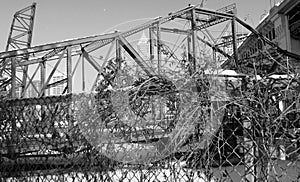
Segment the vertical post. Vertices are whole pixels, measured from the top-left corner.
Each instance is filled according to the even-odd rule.
[[[122,53],[122,47],[120,43],[120,40],[118,39],[116,39],[116,56],[117,60],[116,61],[118,62],[116,62],[119,68],[121,67]]]
[[[153,60],[154,58],[154,47],[153,34],[153,30],[152,29],[154,28],[150,27],[149,30],[149,34],[150,48],[149,47],[150,51],[150,60]]]
[[[192,76],[193,73],[191,63],[192,65],[192,59],[193,59],[191,47],[191,37],[192,36],[188,35],[187,40],[187,53],[188,67],[189,72]]]
[[[82,90],[84,93],[85,89],[85,66],[84,59],[83,55],[81,55],[82,63]]]
[[[40,92],[43,97],[45,94],[45,87],[46,89],[45,80],[46,69],[45,66],[45,62],[41,62],[40,65],[40,73],[41,85],[41,89],[44,89],[40,91],[42,92]]]
[[[116,39],[116,57],[118,61],[122,59],[121,51],[121,47],[120,43],[118,39]]]
[[[161,37],[160,26],[158,22],[157,24],[157,52],[158,66],[158,74],[160,74],[160,68],[161,54],[161,49],[160,51],[161,47],[160,41]]]
[[[16,59],[14,58],[12,58],[10,59],[11,63],[11,98],[16,98],[17,95],[16,94],[17,85],[16,84]]]
[[[24,66],[23,70],[22,85],[21,90],[22,88],[21,92],[21,96],[25,95],[26,90],[27,78],[26,76],[28,71],[28,66],[26,66],[28,65]],[[29,58],[25,59],[28,60],[28,59]]]
[[[234,61],[236,68],[240,69],[239,68],[238,57],[237,51],[236,32],[236,19],[234,16],[231,21],[233,22],[231,22],[232,28],[232,37],[233,53]]]
[[[120,40],[118,38],[114,41],[116,41],[116,63],[120,69],[121,66],[122,54],[121,49],[122,47],[120,43]]]
[[[196,70],[197,65],[196,64],[196,56],[197,58],[196,51],[196,43],[197,37],[196,24],[195,9],[192,9],[191,12],[192,21],[191,19],[192,38],[192,72],[193,74]]]
[[[71,93],[72,91],[72,58],[71,51],[72,51],[71,47],[68,47],[67,50],[67,93]]]

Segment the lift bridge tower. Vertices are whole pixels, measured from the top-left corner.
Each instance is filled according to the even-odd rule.
[[[18,11],[14,14],[6,46],[5,51],[8,51],[31,47],[32,38],[36,6],[36,3],[29,6]],[[19,67],[18,69],[10,69],[13,65],[9,59],[1,59],[0,66],[0,95],[5,96],[9,96],[16,97],[12,91],[11,93],[11,87],[8,85],[11,83],[15,83],[13,87],[20,87],[23,96],[24,89],[26,85],[26,77],[28,66]],[[28,60],[28,55],[24,55],[20,59],[24,61]],[[16,72],[20,72],[21,77],[16,77],[17,73]],[[12,70],[17,70],[14,72],[10,71]],[[12,79],[17,80],[12,82]]]

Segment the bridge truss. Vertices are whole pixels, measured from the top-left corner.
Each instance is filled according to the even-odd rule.
[[[288,177],[280,175],[291,170],[299,169],[298,147],[299,134],[298,105],[299,79],[295,66],[300,57],[282,49],[238,18],[235,13],[235,5],[216,11],[204,9],[197,6],[190,6],[163,17],[158,17],[129,30],[115,32],[8,51],[0,53],[0,62],[10,66],[2,66],[2,76],[9,78],[1,82],[0,89],[9,91],[1,100],[1,162],[0,166],[1,177],[14,180],[22,179],[27,180],[43,179],[52,180],[83,180],[96,179],[104,181],[129,180],[137,181],[150,180],[204,180],[208,181],[228,178],[234,180],[247,179],[251,181],[271,178],[294,179],[293,175]],[[248,29],[256,38],[266,42],[266,47],[255,57],[241,58],[238,51],[238,25]],[[225,26],[224,31],[230,27],[229,40],[225,43],[230,49],[218,46],[220,44],[210,32],[211,27]],[[286,156],[281,165],[272,162],[277,148]],[[232,75],[225,74],[224,69],[235,70],[237,74]],[[52,89],[62,88],[59,96],[54,96]],[[34,98],[27,94],[30,90],[36,94]],[[293,160],[292,166],[284,163]],[[142,33],[149,38],[139,38]],[[58,81],[52,78],[59,74]],[[203,35],[208,36],[209,40],[204,39]],[[22,91],[17,91],[21,85]]]

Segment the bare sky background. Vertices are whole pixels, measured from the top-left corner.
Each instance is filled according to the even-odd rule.
[[[104,33],[108,30],[117,25],[132,20],[146,18],[153,18],[159,16],[165,16],[170,12],[174,12],[184,8],[189,4],[195,5],[201,3],[201,0],[35,0],[0,0],[1,4],[0,9],[0,52],[4,51],[14,13],[19,10],[30,5],[34,2],[37,2],[36,16],[33,34],[33,39],[32,46],[69,39],[82,37]],[[236,3],[238,11],[238,16],[253,26],[257,25],[262,15],[270,10],[270,0],[206,0],[204,4],[204,8],[216,10],[232,3]]]

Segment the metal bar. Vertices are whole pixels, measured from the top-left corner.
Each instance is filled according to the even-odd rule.
[[[216,44],[217,47],[222,46],[227,46],[232,44],[232,40],[228,41],[227,41]],[[244,39],[247,37],[239,37],[235,40],[239,41]]]
[[[66,64],[67,68],[67,93],[72,93],[72,57],[71,53],[72,51],[71,47],[68,47],[67,50],[67,66]]]
[[[227,18],[230,19],[234,17],[235,15],[227,13],[220,12],[206,9],[195,8],[195,13],[197,14],[201,14],[214,16]]]
[[[20,24],[20,26],[21,24],[24,29],[28,29],[28,25],[29,27],[28,23],[23,20],[22,21],[21,23],[21,18],[20,20],[17,16],[16,19]],[[25,25],[24,26],[24,24],[25,24]]]
[[[129,43],[124,37],[120,36],[119,35],[120,43],[122,46],[129,54],[135,61],[144,71],[146,74],[150,76],[155,75],[155,71],[151,69],[138,53]]]
[[[25,41],[23,41],[15,39],[11,39],[11,44],[12,42],[23,46],[27,46],[27,42]]]
[[[8,38],[6,47],[5,51],[7,52],[9,49],[10,43],[10,39],[12,35],[13,29],[14,26],[13,26],[15,22],[15,17],[12,22],[11,27]]]
[[[150,45],[149,43],[150,48],[149,46],[150,52],[149,51],[150,56],[149,54],[150,57],[150,60],[154,59],[154,42],[153,31],[153,27],[155,26],[149,28],[149,41]]]
[[[118,41],[121,41],[117,39],[115,40],[116,42],[116,58],[117,60],[121,60],[122,58],[121,53],[121,49],[120,42]]]
[[[19,16],[18,18],[20,23],[21,20],[22,22],[22,24],[25,28],[30,29],[31,26],[29,25],[32,23],[32,19],[27,20],[24,18]],[[24,25],[25,23],[25,27]]]
[[[99,72],[101,72],[101,67],[93,58],[89,56],[87,52],[83,50],[82,53],[85,59]]]
[[[40,63],[44,61],[42,58],[38,58],[38,59],[31,60],[24,62],[19,63],[20,66],[24,66],[34,64]]]
[[[13,27],[13,31],[14,30],[22,32],[26,32],[26,34],[28,30],[25,28],[20,26],[14,25]]]
[[[204,43],[215,50],[216,51],[220,53],[229,59],[231,59],[231,56],[216,46],[205,40],[198,36],[197,35],[197,39]]]
[[[83,56],[79,56],[82,58],[82,91],[85,91],[85,65]]]
[[[62,84],[67,83],[67,78],[60,80],[53,83],[47,85],[46,88],[47,89],[54,87],[55,87]]]
[[[197,30],[201,30],[212,26],[226,21],[229,19],[225,18],[221,18],[219,19],[215,19],[217,20],[204,24],[200,24],[202,25],[197,26]]]
[[[41,62],[43,63],[40,63],[40,74],[41,84],[41,88],[43,88],[45,84],[45,77],[46,71],[45,62]],[[45,89],[43,90],[41,90],[40,95],[45,95]]]
[[[232,18],[231,22],[232,28],[232,37],[233,51],[233,55],[235,63],[236,68],[240,69],[239,68],[238,58],[237,49],[236,34],[236,27],[235,20],[236,22],[235,18]]]
[[[33,3],[32,6],[31,13],[31,17],[29,29],[28,40],[28,47],[30,47],[32,42],[33,28],[34,24],[35,16],[36,3]]]
[[[34,74],[31,79],[30,79],[28,84],[24,92],[25,93],[22,93],[21,97],[24,97],[26,93],[26,91],[31,83],[31,85],[32,85],[34,90],[38,93],[39,93],[39,91],[33,83],[32,80],[34,77],[38,69],[39,68],[37,68]],[[28,76],[27,72],[25,72],[26,80],[28,78],[29,80],[29,74]]]
[[[20,46],[13,42],[10,42],[10,46],[14,48],[12,49],[20,49]]]
[[[30,15],[24,14],[18,14],[19,18],[20,16],[21,18],[29,21],[31,19]]]
[[[102,66],[102,70],[104,65],[103,64],[104,64],[107,62],[113,49],[115,45],[116,41],[113,41],[106,55],[104,62],[102,65],[101,68]]]
[[[22,85],[22,89],[21,93],[22,97],[24,95],[26,90],[25,89],[27,79],[26,75],[28,71],[28,66],[24,66],[23,71]]]
[[[160,42],[161,38],[160,25],[161,24],[157,23],[157,33],[156,31],[157,35],[157,62],[158,60],[157,65],[158,63],[157,67],[158,71],[158,75],[160,75],[160,70],[161,68],[160,69],[161,64],[160,66],[161,62],[160,64],[161,60],[161,46],[162,46]]]
[[[29,77],[29,76],[26,71],[26,75],[25,73],[27,79],[28,77],[29,80],[27,85],[25,85],[25,87],[24,92],[23,92],[21,97],[25,97],[24,96],[30,84],[32,84],[33,88],[37,91],[38,94],[39,92],[36,88],[32,82],[32,81],[36,74],[39,69],[40,65],[41,66],[40,63],[34,72],[32,76],[33,77]]]
[[[82,55],[81,54],[75,64],[75,66],[71,74],[72,76],[73,77],[78,66],[80,61],[80,59],[81,57],[83,61],[84,60]]]
[[[196,20],[195,9],[193,9],[192,11],[191,9],[191,14],[192,18],[191,22],[192,36],[192,57],[193,55],[192,62],[192,72],[193,74],[196,70],[196,56],[197,58],[196,51],[196,41],[197,37],[196,24]]]
[[[22,80],[20,78],[16,77],[16,81],[19,83],[22,83]],[[7,69],[5,70],[3,71],[10,76],[11,76],[11,74]]]
[[[183,30],[175,28],[172,28],[160,27],[160,30],[163,32],[173,33],[180,34],[188,34],[191,32],[188,30]]]
[[[17,59],[13,58],[11,60],[11,98],[16,98],[16,60]]]
[[[26,32],[22,32],[24,33],[21,33],[13,37],[13,39],[17,39],[22,37],[28,34]]]
[[[191,50],[191,36],[189,35],[187,35],[187,58],[188,62],[189,66],[188,64],[188,69],[191,75],[192,75],[191,65],[190,64],[192,59]]]

